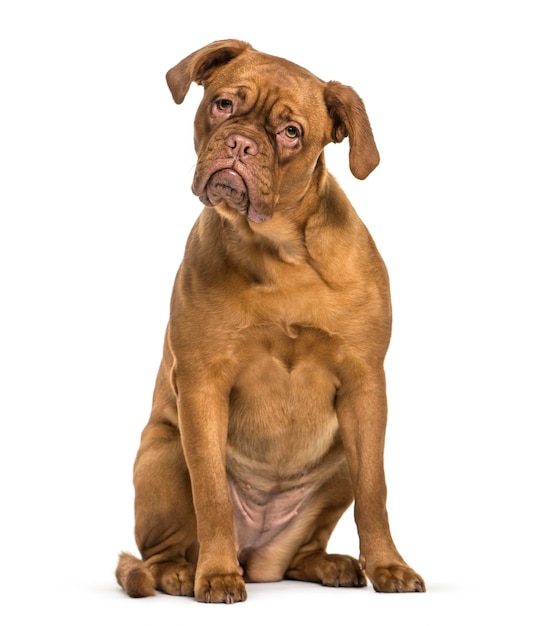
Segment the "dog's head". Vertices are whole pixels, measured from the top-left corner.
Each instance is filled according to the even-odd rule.
[[[294,207],[308,197],[309,192],[323,174],[324,166],[321,157],[324,146],[331,142],[340,142],[348,135],[350,143],[350,169],[357,178],[364,179],[378,165],[379,157],[363,102],[353,89],[334,81],[324,82],[306,70],[286,60],[261,53],[253,49],[248,43],[236,40],[226,40],[213,43],[191,54],[167,73],[167,82],[176,103],[180,104],[184,99],[191,83],[196,82],[204,87],[204,95],[195,118],[195,147],[198,158],[192,189],[202,202],[227,215],[240,213],[253,223],[259,223],[271,218],[276,208]]]

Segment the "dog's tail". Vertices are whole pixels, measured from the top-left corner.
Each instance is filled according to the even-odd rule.
[[[116,577],[119,584],[127,593],[131,597],[135,598],[151,596],[155,594],[155,580],[150,570],[143,561],[128,553],[122,552],[119,557],[119,561],[116,571]]]

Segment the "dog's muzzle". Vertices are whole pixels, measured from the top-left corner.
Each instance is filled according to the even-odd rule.
[[[261,173],[261,167],[258,161],[260,157],[257,142],[241,133],[232,133],[211,146],[211,158],[202,158],[199,162],[193,183],[193,191],[205,205],[216,207],[223,202],[230,208],[237,211],[251,223],[260,223],[272,218],[271,186]]]

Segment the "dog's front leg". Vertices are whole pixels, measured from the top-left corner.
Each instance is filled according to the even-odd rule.
[[[195,580],[195,598],[200,602],[231,603],[246,600],[245,582],[239,572],[235,544],[232,506],[229,499],[225,465],[225,455],[228,421],[228,394],[216,384],[199,378],[187,385],[184,379],[179,392],[179,420],[182,442],[190,476],[197,524],[199,551]]]
[[[386,487],[383,462],[387,409],[384,372],[382,367],[355,367],[349,366],[347,379],[340,390],[337,403],[337,412],[352,479],[355,502],[355,519],[360,539],[361,559],[364,563],[367,575],[376,591],[388,592],[425,591],[425,585],[421,577],[409,567],[398,552],[391,536],[386,505]]]

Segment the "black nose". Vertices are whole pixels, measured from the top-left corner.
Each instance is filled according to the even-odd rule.
[[[258,152],[258,147],[256,142],[250,138],[238,133],[235,133],[228,136],[225,140],[225,145],[230,148],[233,154],[237,156],[256,156]]]

